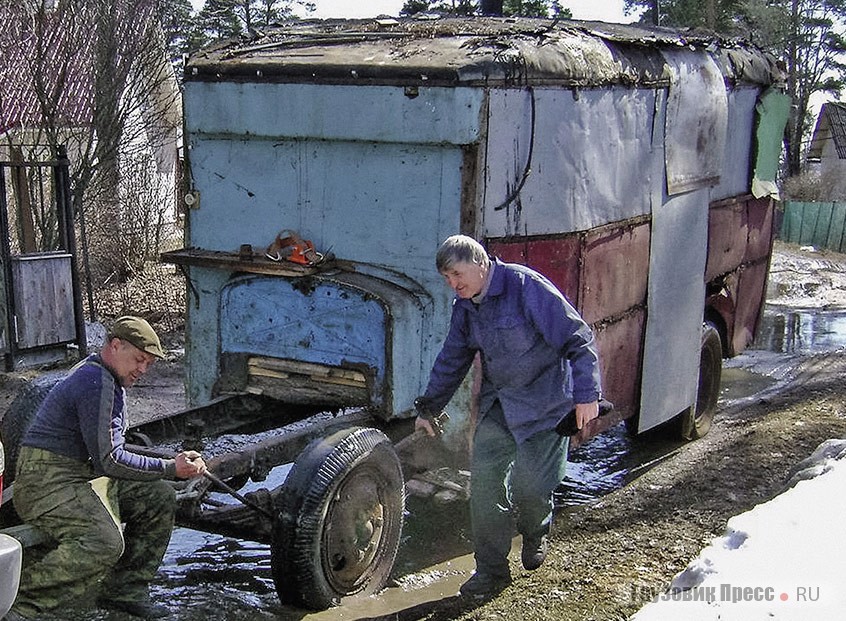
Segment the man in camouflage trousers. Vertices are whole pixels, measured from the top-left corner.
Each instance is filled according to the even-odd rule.
[[[114,322],[102,350],[77,364],[68,376],[50,391],[22,442],[14,485],[14,507],[22,519],[50,535],[59,544],[40,560],[24,567],[18,597],[6,620],[30,619],[43,612],[86,602],[85,597],[97,597],[98,605],[144,618],[162,618],[169,610],[150,601],[147,586],[156,573],[168,545],[174,524],[175,490],[164,479],[200,477],[207,469],[200,455],[192,450],[178,454],[175,459],[160,459],[131,452],[125,448],[125,389],[133,385],[149,368],[155,359],[164,357],[157,335],[145,320],[135,317],[121,317]]]

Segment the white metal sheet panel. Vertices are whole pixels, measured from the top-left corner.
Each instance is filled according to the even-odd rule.
[[[671,70],[672,78],[668,97],[665,130],[667,190],[670,195],[716,185],[722,171],[726,140],[728,108],[726,89],[724,79],[719,67],[707,52],[687,50],[674,50],[672,54],[665,54],[666,61]]]
[[[728,93],[727,137],[719,184],[711,192],[711,201],[744,194],[750,191],[752,140],[755,133],[755,109],[759,92],[758,87],[743,87],[734,89]]]
[[[704,273],[707,254],[708,190],[704,189],[671,198],[653,211],[651,254],[647,300],[647,317],[643,367],[639,430],[643,431],[669,419],[694,404],[697,394],[703,303],[705,296]]]
[[[559,89],[509,90],[500,89],[491,91],[484,198],[484,231],[489,236],[545,234],[586,230],[602,224],[648,214],[650,209],[649,193],[636,190],[652,185],[654,152],[652,146],[656,90],[618,87],[576,91]],[[505,208],[496,209],[514,192],[527,168],[531,170],[517,198]]]

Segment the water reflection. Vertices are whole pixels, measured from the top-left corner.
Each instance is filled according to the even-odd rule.
[[[768,306],[763,315],[757,337],[753,345],[754,348],[783,353],[819,353],[835,351],[846,346],[846,310],[831,310],[797,309],[782,307]]]
[[[590,440],[572,451],[569,456],[565,479],[554,494],[554,500],[557,507],[571,506],[589,502],[621,486],[626,478],[629,468],[638,458],[632,450],[634,442],[623,424],[619,424]]]

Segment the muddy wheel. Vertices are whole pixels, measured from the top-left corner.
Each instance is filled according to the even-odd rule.
[[[712,323],[706,322],[703,326],[700,355],[700,363],[697,398],[695,409],[683,415],[680,420],[681,426],[681,434],[684,439],[694,440],[702,437],[708,433],[716,413],[720,387],[722,363],[722,346],[719,331]]]
[[[400,462],[389,439],[381,431],[370,428],[354,428],[341,431],[311,443],[296,461],[275,503],[277,513],[271,544],[271,562],[277,593],[283,603],[319,610],[337,603],[341,597],[358,593],[373,593],[383,588],[390,574],[399,546],[404,508],[404,487]]]
[[[19,392],[13,400],[0,421],[0,437],[4,446],[6,457],[6,471],[4,476],[6,484],[11,483],[14,478],[15,468],[21,442],[24,435],[33,421],[38,410],[49,392],[59,381],[65,377],[65,373],[49,373],[37,378]]]

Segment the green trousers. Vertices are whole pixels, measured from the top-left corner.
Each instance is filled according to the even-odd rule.
[[[174,524],[175,496],[173,488],[164,481],[135,481],[100,478],[94,486],[91,481],[96,475],[90,466],[45,450],[22,447],[18,459],[13,500],[16,511],[23,520],[50,535],[59,544],[38,560],[29,564],[25,556],[19,593],[14,608],[26,617],[67,605],[88,604],[101,594],[112,600],[136,601],[146,596],[149,583],[155,575],[168,545]]]
[[[476,572],[504,578],[510,574],[508,558],[514,526],[524,539],[536,540],[549,532],[553,517],[553,492],[565,476],[569,438],[560,436],[553,430],[536,434],[518,445],[508,428],[500,405],[497,401],[478,424],[474,434],[472,464],[470,505]]]

